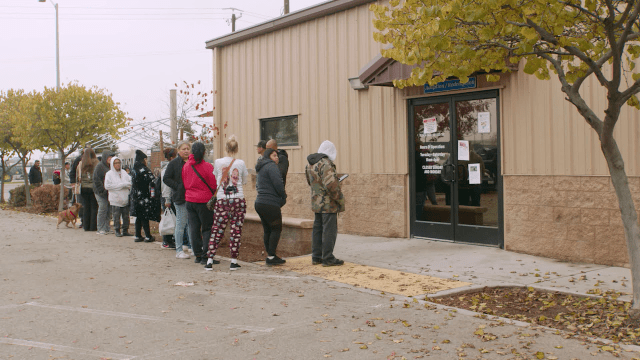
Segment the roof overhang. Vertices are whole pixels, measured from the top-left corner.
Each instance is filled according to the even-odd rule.
[[[377,0],[333,0],[300,10],[275,19],[254,26],[241,31],[234,32],[230,34],[210,40],[206,42],[206,48],[210,49],[222,47],[246,40],[275,31],[289,27],[312,20],[376,1]]]
[[[362,84],[366,86],[393,86],[393,80],[407,79],[410,77],[412,70],[418,65],[409,65],[403,64],[392,59],[377,55],[366,65],[359,71],[359,78]]]

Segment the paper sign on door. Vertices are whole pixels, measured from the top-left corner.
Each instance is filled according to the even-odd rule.
[[[481,179],[480,164],[475,163],[477,164],[468,164],[469,180],[469,184],[481,184]]]
[[[424,134],[431,134],[437,132],[437,122],[435,117],[433,117],[429,118],[423,119],[423,122]]]
[[[462,140],[458,140],[458,160],[463,161],[469,161],[469,153],[470,155],[469,146],[469,141]]]
[[[478,122],[477,126],[478,130],[478,133],[489,133],[491,132],[490,127],[490,112],[479,112],[478,115]]]

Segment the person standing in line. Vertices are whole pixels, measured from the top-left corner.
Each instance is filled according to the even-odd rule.
[[[259,156],[257,160],[258,162],[261,158],[262,159],[264,151],[266,150],[266,146],[267,142],[264,140],[260,140],[256,146],[256,149]]]
[[[183,245],[186,245],[183,241],[185,233],[189,234],[188,227],[188,212],[186,208],[185,189],[182,177],[183,168],[189,158],[191,151],[191,146],[189,142],[183,141],[178,143],[178,156],[171,160],[168,165],[162,179],[163,183],[170,187],[172,191],[171,196],[172,203],[176,212],[176,225],[174,233],[174,237],[176,246],[176,258],[183,259],[187,259],[191,257],[184,252]],[[187,241],[190,242],[188,234]]]
[[[111,206],[111,212],[113,215],[113,219],[116,237],[130,236],[128,231],[130,223],[129,210],[129,195],[132,184],[131,178],[126,172],[121,170],[121,160],[115,156],[111,158],[111,170],[106,173],[105,178],[104,186],[108,193],[108,199]],[[122,233],[121,230],[121,219],[122,221]]]
[[[185,191],[186,209],[187,207],[190,235],[190,239],[195,258],[195,263],[200,263],[205,266],[207,262],[206,256],[212,229],[214,212],[209,210],[206,205],[208,201],[212,198],[216,188],[216,180],[213,174],[214,170],[213,166],[204,160],[205,150],[205,145],[201,142],[195,142],[192,146],[192,153],[182,170],[182,175]]]
[[[264,236],[263,240],[267,254],[266,263],[268,266],[285,264],[286,260],[282,259],[275,254],[280,237],[282,228],[282,218],[281,207],[286,204],[286,194],[284,185],[280,171],[277,165],[279,160],[278,155],[276,151],[268,148],[264,152],[263,157],[256,166],[257,178],[257,197],[255,201],[255,208],[261,220],[264,232]]]
[[[160,176],[162,181],[161,187],[162,197],[162,207],[163,213],[166,208],[170,208],[175,215],[176,210],[172,202],[172,190],[164,181],[166,170],[170,161],[177,157],[177,153],[176,149],[172,148],[165,148],[163,152],[166,160],[162,162],[161,172]],[[174,235],[162,235],[163,241],[161,245],[163,249],[174,249],[176,245],[175,244]]]
[[[104,150],[100,162],[96,167],[93,174],[94,188],[94,192],[98,206],[97,223],[98,235],[105,235],[111,232],[109,224],[110,220],[110,206],[108,198],[108,192],[105,188],[104,181],[106,174],[110,169],[111,165],[111,159],[115,154],[109,150]]]
[[[337,236],[337,215],[345,210],[345,201],[341,189],[334,162],[338,153],[333,143],[327,140],[320,145],[318,152],[307,157],[308,163],[305,170],[307,181],[311,189],[311,202],[312,210],[315,214],[314,224],[312,232],[312,265],[321,264],[325,266],[342,266],[345,262],[334,257],[333,252]]]
[[[65,197],[67,199],[70,201],[72,198],[73,193],[72,188],[73,188],[70,182],[70,164],[69,162],[65,162],[64,167],[64,177]]]
[[[84,149],[82,149],[79,154],[74,160],[70,168],[69,174],[69,183],[74,193],[77,202],[79,202],[82,206],[79,211],[78,217],[79,217],[81,222],[78,228],[83,228],[84,209],[85,207],[81,194],[76,192],[77,175],[80,161],[81,161],[84,153]]]
[[[132,185],[131,194],[130,215],[136,217],[135,224],[135,233],[134,242],[154,242],[155,240],[150,232],[149,221],[160,221],[160,216],[159,211],[160,205],[159,198],[162,194],[155,194],[154,175],[147,166],[147,155],[140,150],[136,150],[135,162],[131,173]],[[142,238],[142,228],[144,230],[146,237]]]
[[[212,270],[212,265],[220,263],[214,257],[221,241],[228,223],[230,223],[230,239],[229,243],[231,259],[230,270],[236,270],[241,267],[237,262],[243,225],[246,213],[246,202],[244,197],[243,186],[247,183],[248,173],[244,161],[236,158],[238,151],[238,144],[234,134],[226,141],[226,151],[228,156],[216,160],[214,165],[216,181],[220,184],[217,194],[217,199],[214,211],[214,223],[211,231],[212,233],[209,245],[208,260],[205,266],[205,270]]]
[[[286,187],[286,180],[288,172],[289,166],[288,153],[284,150],[279,150],[276,139],[271,139],[266,143],[266,147],[272,149],[277,153],[279,161],[277,165],[280,171],[283,181],[284,186]]]
[[[97,231],[97,216],[98,206],[93,189],[93,176],[95,168],[98,164],[98,161],[95,153],[92,148],[87,148],[84,152],[81,160],[78,165],[76,175],[76,182],[81,182],[81,192],[82,204],[84,208],[83,217],[83,227],[84,231]]]
[[[39,160],[35,160],[34,164],[31,168],[28,176],[30,185],[33,185],[38,187],[42,185],[43,179],[42,173],[40,167],[40,162]]]

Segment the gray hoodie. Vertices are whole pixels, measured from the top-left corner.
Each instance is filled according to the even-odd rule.
[[[258,203],[280,207],[285,206],[287,197],[281,174],[277,164],[274,161],[267,157],[262,157],[256,165],[257,179],[257,197],[255,202]]]
[[[104,184],[105,175],[110,169],[111,164],[107,162],[107,159],[115,155],[112,151],[108,150],[103,150],[102,155],[101,162],[96,165],[93,176],[93,185],[94,193],[104,198],[108,198],[108,191],[105,189]]]

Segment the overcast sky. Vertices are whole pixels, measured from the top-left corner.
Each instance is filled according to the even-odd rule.
[[[212,77],[211,51],[205,49],[205,41],[231,33],[231,27],[227,22],[233,11],[223,9],[231,7],[241,10],[242,16],[235,25],[237,31],[280,16],[285,0],[59,0],[60,79],[62,85],[77,80],[80,84],[108,89],[125,112],[136,121],[168,118],[167,104],[170,89],[183,80],[193,82],[201,80],[207,91],[211,89]],[[37,0],[0,0],[0,90],[11,89],[40,90],[56,86],[55,43],[55,11],[51,2],[42,3]],[[290,0],[291,12],[325,2],[317,0]]]

